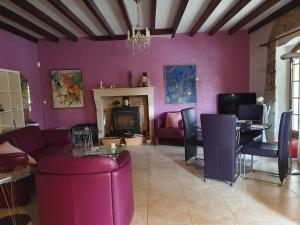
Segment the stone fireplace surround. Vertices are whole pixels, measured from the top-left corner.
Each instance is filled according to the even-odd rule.
[[[154,88],[152,87],[138,87],[136,88],[111,88],[93,89],[94,99],[94,100],[96,107],[97,121],[98,129],[102,131],[98,134],[98,138],[100,139],[104,137],[105,137],[104,118],[104,99],[105,97],[128,96],[147,96],[148,100],[148,109],[149,127],[150,139],[153,140],[154,131]]]

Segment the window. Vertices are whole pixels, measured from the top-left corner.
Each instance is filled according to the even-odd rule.
[[[294,131],[298,131],[299,130],[300,122],[300,68],[299,63],[300,65],[300,59],[298,58],[293,58],[291,61],[291,104],[293,112],[292,126],[292,130]]]

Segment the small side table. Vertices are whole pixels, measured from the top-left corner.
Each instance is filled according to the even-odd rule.
[[[0,220],[0,224],[3,225],[26,225],[28,224],[30,220],[30,216],[23,214],[17,214],[17,211],[15,207],[15,198],[16,200],[13,184],[17,181],[29,176],[30,174],[30,170],[29,166],[24,167],[18,170],[2,173],[0,173],[0,188],[5,199],[8,208],[10,212],[10,215],[2,218]]]

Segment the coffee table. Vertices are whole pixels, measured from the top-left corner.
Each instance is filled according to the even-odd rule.
[[[113,149],[108,148],[105,146],[95,146],[88,148],[83,147],[85,146],[75,146],[75,147],[72,152],[73,156],[75,157],[94,156],[107,156],[116,159],[119,155],[126,147],[126,145],[122,144],[118,145],[117,144],[115,149]]]
[[[0,188],[4,197],[7,206],[10,212],[10,215],[2,218],[0,220],[0,224],[3,225],[26,225],[28,224],[30,220],[30,216],[23,214],[17,214],[17,211],[15,207],[15,198],[16,200],[14,189],[13,183],[14,183],[19,180],[23,179],[29,176],[30,174],[30,168],[29,166],[25,166],[15,171],[13,171],[0,173]]]

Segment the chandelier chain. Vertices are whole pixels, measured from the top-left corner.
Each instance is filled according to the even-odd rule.
[[[138,20],[137,26],[139,29],[140,25],[140,15],[139,6],[139,2],[137,2],[136,6],[137,4],[137,8]]]

